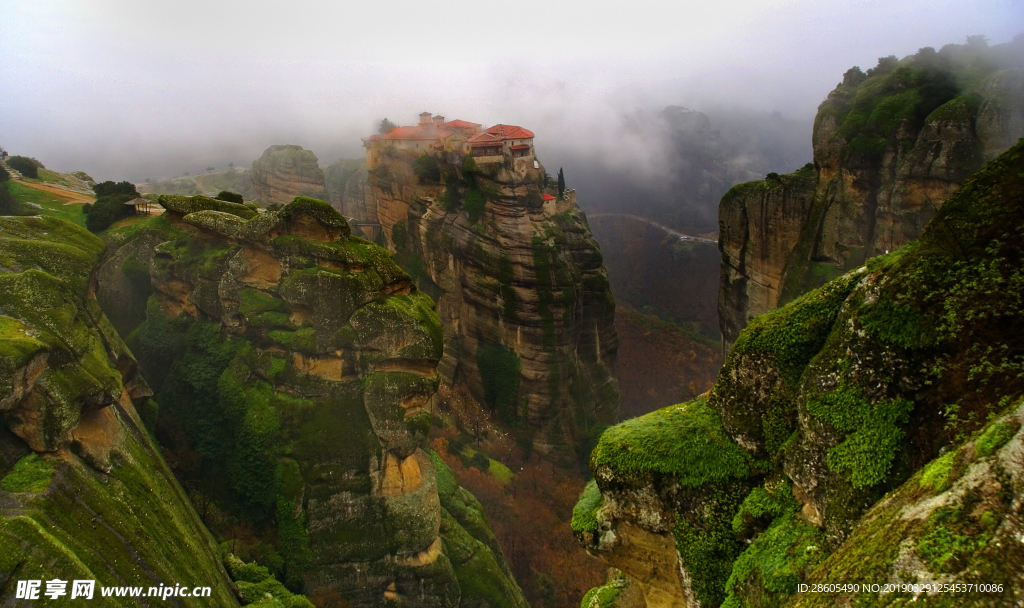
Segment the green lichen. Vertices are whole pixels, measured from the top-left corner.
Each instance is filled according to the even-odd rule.
[[[756,318],[741,334],[730,352],[730,359],[754,353],[769,355],[775,359],[784,379],[795,384],[812,358],[820,351],[845,300],[862,279],[862,273],[852,272],[806,295],[783,307]]]
[[[33,453],[20,459],[9,473],[0,480],[0,489],[10,492],[27,492],[36,493],[41,492],[48,487],[56,471],[52,464],[37,454]]]

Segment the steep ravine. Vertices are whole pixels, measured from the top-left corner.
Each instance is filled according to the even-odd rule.
[[[589,460],[595,481],[584,491],[574,511],[572,530],[590,553],[621,570],[643,591],[648,607],[890,606],[1010,606],[1024,596],[1024,424],[1024,338],[1014,328],[1024,325],[1024,203],[1024,141],[993,160],[950,196],[914,242],[857,268],[753,322],[740,333],[712,390],[703,397],[613,426],[602,435]],[[828,588],[823,593],[800,592],[799,584],[896,584],[895,590]],[[912,583],[947,584],[940,592],[899,586]]]

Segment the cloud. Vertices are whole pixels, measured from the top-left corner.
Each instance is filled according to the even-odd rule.
[[[997,43],[1009,39],[1019,18],[1019,2],[1008,0],[969,2],[906,0],[833,4],[796,0],[768,2],[735,0],[702,5],[637,0],[610,11],[595,11],[593,3],[528,0],[512,5],[444,1],[427,4],[396,0],[357,3],[232,1],[156,3],[122,0],[42,1],[0,4],[0,21],[9,26],[0,42],[0,73],[5,81],[0,102],[0,144],[13,152],[31,155],[60,170],[83,169],[98,178],[142,180],[232,163],[246,165],[272,143],[295,143],[314,150],[323,163],[362,154],[359,141],[384,117],[406,125],[422,110],[480,122],[521,124],[538,133],[538,153],[550,165],[567,157],[592,155],[629,171],[659,171],[658,133],[636,128],[668,105],[677,104],[712,113],[726,107],[763,113],[779,110],[785,118],[809,124],[817,105],[851,65],[871,66],[879,56],[911,54],[921,47],[962,41],[967,34],[984,33]]]

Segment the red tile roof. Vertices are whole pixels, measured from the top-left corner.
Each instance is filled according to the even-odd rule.
[[[511,146],[511,149],[516,150],[530,149],[529,148],[531,147],[527,144],[519,144],[521,145],[517,145]]]
[[[478,123],[473,123],[462,120],[454,120],[443,123],[441,126],[445,127],[456,128],[481,127],[482,125]]]
[[[546,201],[549,200],[556,200],[556,197],[551,195],[547,193],[543,193],[542,198],[542,199]]]
[[[467,141],[472,144],[491,144],[496,145],[502,143],[502,138],[486,131],[483,131],[470,137]]]
[[[483,132],[495,134],[499,136],[503,139],[523,139],[532,138],[535,136],[533,132],[518,126],[497,124],[487,129]]]

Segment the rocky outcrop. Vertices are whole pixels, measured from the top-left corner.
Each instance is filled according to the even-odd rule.
[[[330,165],[324,170],[326,185],[327,201],[344,216],[360,221],[377,222],[376,210],[367,204],[366,188],[368,183],[368,176],[365,159],[341,159]]]
[[[253,161],[250,179],[257,199],[263,206],[274,204],[283,205],[289,203],[295,196],[309,196],[321,198],[325,197],[325,183],[324,172],[319,168],[317,156],[310,151],[296,145],[273,145],[268,148],[259,159]]]
[[[384,249],[351,235],[345,219],[326,202],[299,197],[279,210],[255,214],[247,207],[210,199],[162,196],[166,213],[140,226],[106,258],[115,265],[147,242],[158,241],[150,257],[151,297],[144,324],[133,333],[133,343],[162,403],[158,432],[167,439],[179,473],[193,480],[195,499],[237,519],[269,540],[278,561],[275,570],[290,588],[304,591],[317,605],[501,606],[526,607],[473,497],[457,486],[424,442],[431,423],[430,399],[440,382],[435,370],[442,351],[441,327],[430,298],[417,289]],[[234,540],[238,532],[225,528],[220,533]]]
[[[175,597],[179,606],[238,606],[232,584],[220,562],[219,550],[152,441],[143,419],[154,407],[149,388],[138,372],[137,362],[97,304],[91,279],[104,247],[103,242],[83,229],[54,218],[34,217],[0,217],[0,506],[0,605],[16,605],[17,581],[67,581],[66,597],[71,597],[71,580],[95,580],[94,601],[100,601],[102,587],[129,585],[144,588],[209,586],[210,597]],[[138,606],[136,598],[103,597],[104,606]],[[45,584],[38,591],[41,600],[47,590]]]
[[[781,308],[759,317],[741,332],[712,390],[704,397],[623,423],[604,432],[589,461],[596,481],[582,495],[573,515],[572,530],[591,553],[624,572],[644,590],[649,606],[777,606],[896,605],[911,600],[928,605],[1009,605],[1024,592],[1019,538],[1024,485],[1020,472],[1024,339],[1008,329],[1024,322],[1021,304],[1024,206],[1024,141],[993,160],[948,198],[916,241],[853,270]],[[798,594],[800,582],[836,584],[950,583],[941,593],[902,588]],[[964,584],[994,584],[984,595]]]
[[[813,133],[814,165],[792,174],[735,186],[723,197],[719,209],[721,265],[719,320],[727,349],[750,320],[862,264],[866,259],[892,251],[917,238],[928,221],[953,191],[982,165],[1024,135],[1024,65],[1020,61],[1021,40],[989,49],[949,44],[938,53],[929,48],[901,61],[885,60],[866,74],[854,67],[818,110]],[[989,70],[975,87],[964,89],[959,86],[969,72],[976,83],[979,64]]]
[[[542,200],[544,169],[527,157],[478,165],[471,159],[456,154],[438,155],[440,183],[421,183],[412,170],[414,155],[397,151],[369,174],[370,191],[380,222],[400,264],[409,269],[417,283],[435,296],[444,328],[445,352],[438,370],[444,383],[465,387],[475,399],[508,426],[520,426],[526,441],[539,451],[557,457],[574,456],[595,426],[616,420],[618,392],[613,373],[617,341],[613,323],[614,304],[600,250],[570,190],[564,200]]]

